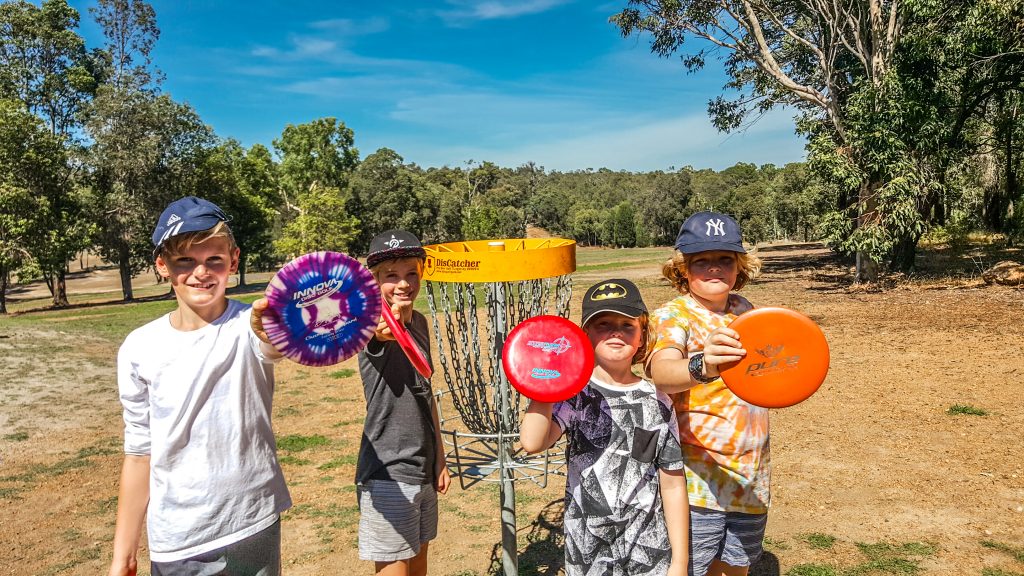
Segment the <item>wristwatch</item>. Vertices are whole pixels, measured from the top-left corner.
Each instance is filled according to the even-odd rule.
[[[700,383],[705,384],[712,382],[718,378],[718,376],[710,377],[704,375],[704,355],[702,351],[690,357],[688,366],[690,374],[694,380]]]

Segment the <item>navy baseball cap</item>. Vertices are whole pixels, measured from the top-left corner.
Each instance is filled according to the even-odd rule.
[[[230,219],[217,205],[204,199],[193,196],[188,196],[171,202],[162,212],[152,235],[152,241],[155,247],[154,252],[158,252],[164,243],[170,238],[181,234],[210,230],[220,222],[226,222]]]
[[[374,237],[370,242],[369,251],[366,261],[367,267],[372,267],[384,261],[409,257],[426,258],[425,250],[417,237],[407,231],[394,229],[386,231]]]
[[[684,254],[692,254],[705,251],[720,250],[742,253],[746,253],[742,243],[742,234],[738,223],[732,218],[724,214],[708,211],[702,211],[691,216],[682,224],[675,243],[675,248]]]
[[[585,325],[592,318],[596,315],[605,312],[613,312],[633,318],[646,314],[648,310],[636,285],[631,281],[624,279],[610,279],[599,282],[588,288],[583,297],[581,326]]]

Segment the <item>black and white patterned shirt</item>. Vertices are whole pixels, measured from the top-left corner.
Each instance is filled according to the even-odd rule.
[[[675,414],[670,399],[645,380],[630,386],[611,386],[592,379],[579,394],[554,406],[553,417],[567,436],[568,470],[564,525],[565,537],[566,575],[624,575],[630,576],[664,574],[670,565],[671,551],[659,487],[658,470],[679,470],[684,468]]]

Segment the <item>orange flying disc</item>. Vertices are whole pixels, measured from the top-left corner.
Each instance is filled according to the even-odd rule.
[[[753,405],[769,408],[788,407],[803,401],[815,393],[826,377],[830,362],[829,347],[824,334],[814,321],[806,316],[790,309],[769,307],[755,309],[737,317],[728,326],[739,333],[741,345],[748,352],[741,361],[721,366],[721,377],[728,388],[739,397]]]

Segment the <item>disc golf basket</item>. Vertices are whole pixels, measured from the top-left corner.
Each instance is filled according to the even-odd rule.
[[[509,383],[502,368],[502,350],[509,331],[525,319],[544,314],[568,317],[571,292],[571,274],[575,269],[575,241],[555,238],[466,241],[426,246],[424,277],[438,353],[437,362],[448,389],[437,393],[440,422],[449,465],[464,490],[480,482],[500,483],[502,547],[502,563],[505,576],[518,574],[514,481],[530,480],[544,488],[550,474],[565,475],[564,441],[541,454],[528,455],[518,446],[519,424],[528,402]],[[448,414],[446,400],[457,414]]]

